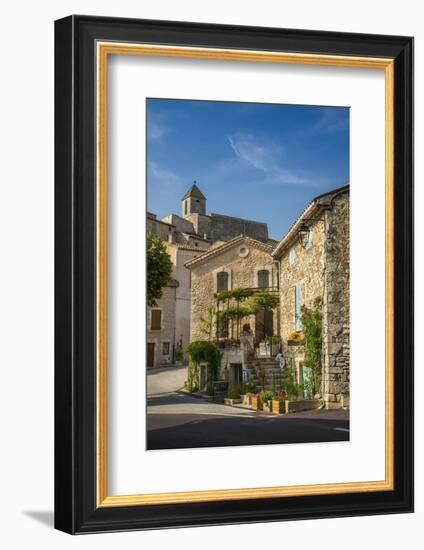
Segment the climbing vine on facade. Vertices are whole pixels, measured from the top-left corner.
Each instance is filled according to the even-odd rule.
[[[322,302],[321,298],[316,298],[312,308],[302,307],[302,314],[303,337],[304,349],[304,359],[303,364],[306,369],[309,369],[311,376],[304,383],[310,385],[309,391],[314,395],[321,392],[322,378]]]

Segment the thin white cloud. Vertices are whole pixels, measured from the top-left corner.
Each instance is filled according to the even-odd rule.
[[[229,142],[233,150],[238,157],[260,170],[267,171],[267,168],[271,159],[270,151],[264,146],[255,142],[255,141],[252,135],[239,133],[228,137]]]
[[[148,118],[147,129],[147,135],[148,139],[153,141],[157,141],[161,139],[172,130],[162,121],[163,117],[159,115],[154,115],[150,114]]]
[[[231,147],[237,157],[241,162],[251,166],[263,172],[263,176],[260,181],[264,184],[281,185],[297,185],[301,184],[308,185],[316,183],[309,178],[303,171],[298,172],[288,168],[284,165],[285,155],[282,147],[271,144],[260,143],[255,137],[250,134],[242,133],[237,133],[227,137]]]
[[[151,160],[149,163],[150,172],[153,177],[161,183],[164,184],[171,185],[180,184],[182,178],[172,171],[161,167],[161,166]]]
[[[344,131],[347,129],[348,119],[345,117],[340,116],[340,110],[337,108],[323,108],[317,121],[308,129],[306,129],[306,132],[314,135],[322,133],[334,133]]]

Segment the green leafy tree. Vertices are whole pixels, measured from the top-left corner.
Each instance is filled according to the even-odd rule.
[[[267,291],[261,291],[254,295],[252,299],[252,311],[255,312],[262,310],[266,310],[269,311],[274,309],[278,307],[279,303],[279,298],[278,296]]]
[[[157,305],[157,301],[162,297],[163,289],[170,281],[172,270],[172,263],[171,258],[167,251],[165,244],[160,238],[148,232],[147,237],[147,300],[148,306],[152,307]]]
[[[252,314],[252,310],[247,306],[241,304],[237,306],[231,305],[220,314],[220,319],[224,324],[230,321],[240,321]]]

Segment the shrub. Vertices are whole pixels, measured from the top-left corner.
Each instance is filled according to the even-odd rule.
[[[240,394],[245,394],[250,393],[253,391],[254,387],[253,383],[250,381],[243,383],[240,386]]]
[[[209,367],[208,371],[210,380],[217,380],[218,377],[222,354],[219,351],[214,344],[208,341],[199,340],[191,342],[185,346],[183,351],[189,356],[190,362],[196,366],[197,373],[198,375],[198,368],[200,363],[203,362],[207,363]]]
[[[273,393],[270,391],[266,390],[262,390],[260,393],[260,398],[262,402],[263,403],[273,399]]]
[[[282,391],[278,392],[277,392],[274,394],[272,399],[276,401],[283,402],[285,401],[287,397],[286,392]]]
[[[239,399],[241,394],[240,387],[239,385],[234,385],[228,389],[227,396],[228,398],[233,399]]]
[[[294,371],[292,367],[286,367],[283,374],[282,379],[282,386],[289,400],[295,400],[298,398],[301,388],[298,384],[296,384],[294,375]]]
[[[187,373],[188,377],[184,384],[185,389],[190,392],[194,392],[198,391],[199,377],[199,368],[197,364],[190,360],[188,366]]]

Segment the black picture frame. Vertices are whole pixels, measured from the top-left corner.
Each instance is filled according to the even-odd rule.
[[[55,528],[72,534],[144,529],[396,513],[413,511],[413,39],[408,37],[235,26],[83,16],[75,15],[55,21]],[[96,124],[96,50],[95,45],[98,40],[291,52],[343,56],[380,57],[393,59],[395,71],[394,90],[394,278],[395,282],[394,297],[395,339],[394,348],[394,490],[356,493],[140,506],[97,507],[96,494],[96,148],[95,140]]]

